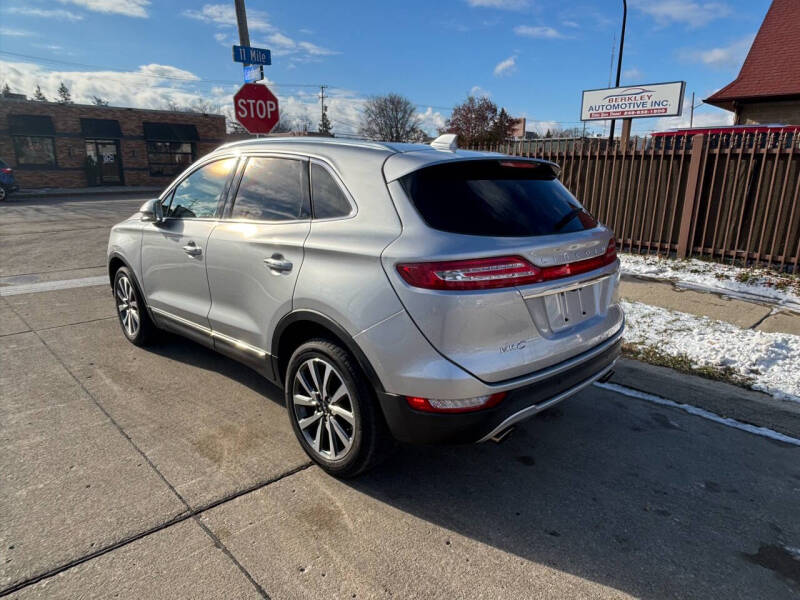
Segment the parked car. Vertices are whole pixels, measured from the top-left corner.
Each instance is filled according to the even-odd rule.
[[[13,169],[4,161],[0,159],[0,201],[6,200],[9,194],[19,189],[14,176]]]
[[[546,161],[456,149],[453,137],[443,136],[429,146],[306,138],[248,140],[225,145],[189,167],[156,199],[146,202],[137,214],[112,228],[108,248],[109,273],[123,334],[137,346],[149,342],[158,329],[171,330],[243,362],[283,388],[289,419],[301,446],[327,473],[353,477],[377,462],[396,441],[416,443],[467,443],[501,439],[515,424],[567,398],[597,380],[609,376],[620,349],[624,317],[617,298],[619,269],[613,233],[590,216],[558,180],[558,166]]]

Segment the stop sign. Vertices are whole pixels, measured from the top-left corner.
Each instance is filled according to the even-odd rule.
[[[265,85],[250,83],[243,85],[234,96],[235,119],[249,132],[255,134],[265,134],[270,132],[278,122],[279,116],[278,99]]]

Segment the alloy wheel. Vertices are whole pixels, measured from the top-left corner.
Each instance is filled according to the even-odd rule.
[[[117,303],[118,314],[123,327],[130,338],[135,338],[140,326],[140,317],[138,304],[133,286],[127,276],[123,275],[116,280],[115,292]]]
[[[292,388],[293,415],[304,438],[313,451],[326,460],[342,460],[352,448],[355,431],[355,417],[352,396],[341,374],[332,364],[321,358],[316,357],[304,361],[296,371]]]

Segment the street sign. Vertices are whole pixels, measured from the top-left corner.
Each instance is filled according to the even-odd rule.
[[[607,89],[589,90],[583,91],[581,113],[581,120],[586,121],[625,118],[660,117],[680,116],[682,109],[685,81],[631,86]]]
[[[252,83],[245,83],[234,96],[235,119],[249,132],[255,134],[265,134],[270,132],[279,121],[279,112],[278,99],[265,85]]]
[[[271,65],[271,50],[244,46],[233,45],[233,61],[248,64],[267,65]]]
[[[262,65],[243,65],[243,74],[245,83],[251,83],[262,80],[264,78],[263,67]]]

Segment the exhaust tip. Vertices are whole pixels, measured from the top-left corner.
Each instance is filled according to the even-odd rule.
[[[503,442],[508,438],[515,428],[512,426],[500,432],[494,436],[489,439],[498,444]]]

